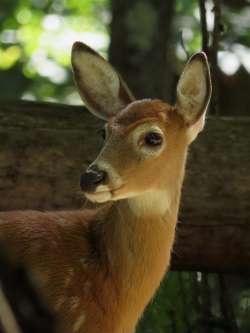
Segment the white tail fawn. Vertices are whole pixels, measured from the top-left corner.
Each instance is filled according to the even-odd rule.
[[[126,85],[108,62],[86,45],[76,41],[72,50],[72,63],[77,87],[90,112],[106,121],[104,146],[97,158],[88,168],[81,178],[81,188],[88,199],[93,202],[109,202],[98,209],[42,213],[33,211],[13,212],[0,212],[0,240],[5,243],[12,257],[25,263],[37,281],[42,294],[58,316],[58,333],[131,333],[135,331],[135,326],[145,307],[156,291],[164,274],[168,268],[173,244],[186,158],[188,147],[202,129],[204,125],[205,114],[211,94],[210,73],[205,53],[196,53],[188,62],[177,85],[177,104],[173,106],[159,100],[148,99],[136,101]]]

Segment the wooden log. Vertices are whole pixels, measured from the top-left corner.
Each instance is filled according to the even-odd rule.
[[[83,201],[79,193],[79,177],[85,166],[93,160],[101,144],[98,132],[102,125],[96,118],[92,116],[82,107],[75,107],[45,103],[16,102],[18,103],[8,103],[0,105],[0,210],[31,209],[55,209],[76,208],[81,206]]]
[[[177,230],[177,239],[173,259],[173,269],[182,270],[218,271],[225,272],[235,271],[248,273],[250,264],[250,249],[248,244],[250,237],[250,134],[249,128],[250,118],[213,118],[208,119],[206,129],[190,149],[180,215],[181,222]],[[20,101],[0,103],[0,210],[31,209],[42,210],[76,208],[82,207],[84,200],[79,190],[79,177],[86,166],[95,158],[102,144],[100,133],[103,123],[91,115],[82,107]]]
[[[179,223],[177,228],[175,245],[173,251],[171,269],[179,271],[192,271],[242,274],[250,273],[250,222],[242,223],[240,218],[226,221],[214,218],[211,222],[207,219],[202,221],[202,223],[197,223],[200,221],[185,220],[185,222]]]

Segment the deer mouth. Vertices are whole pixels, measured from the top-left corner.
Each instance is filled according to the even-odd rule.
[[[95,192],[89,193],[91,192],[85,192],[85,195],[87,199],[94,203],[103,203],[108,201],[111,200],[112,196],[112,195],[111,191],[98,191],[100,192]]]
[[[101,190],[103,191],[87,192],[84,193],[87,199],[92,202],[95,203],[103,203],[111,200],[112,198],[112,191],[110,190]]]
[[[111,189],[107,186],[103,186],[101,185],[99,189],[97,187],[96,191],[92,192],[86,192],[84,193],[87,199],[94,203],[103,203],[115,199],[115,197],[117,193],[123,186],[113,189]]]

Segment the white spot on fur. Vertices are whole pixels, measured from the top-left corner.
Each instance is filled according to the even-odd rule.
[[[87,265],[87,260],[84,258],[80,258],[80,260],[79,260],[81,264],[81,265],[85,270],[87,268],[88,264]]]
[[[64,285],[66,289],[69,285],[72,279],[72,276],[67,276],[65,280],[65,284]]]
[[[62,298],[59,298],[55,306],[55,309],[58,311],[62,306],[65,302],[66,299],[64,297],[60,297]]]
[[[74,296],[70,298],[70,308],[73,310],[77,308],[79,306],[80,302],[80,298],[78,296]]]
[[[73,268],[69,268],[68,271],[68,273],[65,279],[65,283],[64,286],[67,287],[68,287],[73,278],[74,274],[74,272]]]
[[[57,223],[61,225],[65,225],[67,221],[63,218],[59,218],[57,221]]]
[[[82,314],[76,321],[73,326],[73,332],[75,333],[79,331],[85,321],[86,317],[85,319],[85,314]]]

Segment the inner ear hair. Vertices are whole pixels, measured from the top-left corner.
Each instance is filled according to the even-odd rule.
[[[211,79],[209,65],[205,53],[201,52],[192,56],[187,64],[184,69],[183,73],[182,73],[177,86],[177,100],[176,107],[178,112],[182,117],[184,121],[187,125],[191,125],[197,122],[206,110],[208,106],[210,100],[211,94]]]
[[[108,62],[100,55],[88,46],[80,42],[75,42],[72,48],[72,54],[71,58],[74,75],[77,88],[82,99],[90,111],[98,117],[106,120],[114,115],[135,99],[127,86],[116,71],[109,62]]]

